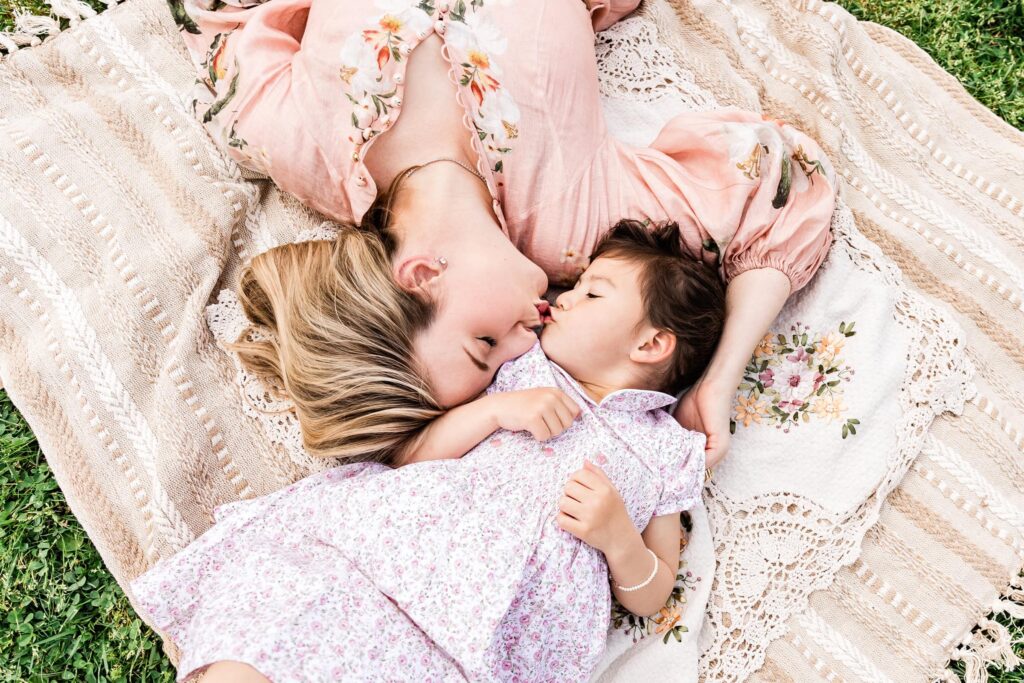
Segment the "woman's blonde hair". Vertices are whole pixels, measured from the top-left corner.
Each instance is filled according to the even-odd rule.
[[[413,343],[417,334],[431,325],[436,306],[422,294],[406,291],[395,282],[391,261],[399,242],[392,225],[392,208],[399,183],[419,166],[413,166],[400,173],[367,211],[360,226],[344,225],[335,239],[284,244],[257,255],[241,272],[237,295],[250,322],[268,328],[274,335],[262,340],[242,340],[230,345],[247,369],[293,403],[307,451],[318,457],[370,460],[394,464],[427,424],[443,412],[415,360]]]

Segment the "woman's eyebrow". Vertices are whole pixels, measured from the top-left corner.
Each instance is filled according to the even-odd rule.
[[[464,347],[463,348],[466,354],[472,361],[476,367],[482,371],[489,371],[489,366],[481,361],[475,357]]]

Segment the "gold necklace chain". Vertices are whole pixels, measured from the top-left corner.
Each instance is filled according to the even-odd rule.
[[[482,174],[456,159],[447,157],[441,157],[420,164],[418,168],[408,175],[411,175],[423,167],[439,161],[452,161],[479,178],[486,186],[486,179]]]

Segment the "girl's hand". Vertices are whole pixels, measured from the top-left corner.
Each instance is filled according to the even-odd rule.
[[[706,466],[711,469],[725,456],[729,448],[730,434],[729,425],[736,387],[727,387],[720,383],[709,382],[702,376],[683,396],[673,415],[684,428],[705,433],[707,437],[705,449]]]
[[[585,459],[583,467],[572,474],[564,489],[564,496],[560,499],[557,520],[559,527],[591,546],[612,556],[620,545],[634,540],[639,533],[629,516],[621,496],[601,468]]]
[[[529,431],[536,440],[544,441],[560,434],[568,428],[581,411],[579,405],[560,389],[553,387],[542,387],[525,390],[491,394],[489,398],[493,400],[493,408],[498,426],[509,431]]]

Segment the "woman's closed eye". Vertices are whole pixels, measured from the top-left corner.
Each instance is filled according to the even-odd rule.
[[[484,342],[491,348],[495,347],[497,344],[496,340],[492,337],[488,336],[485,336],[476,338]]]

